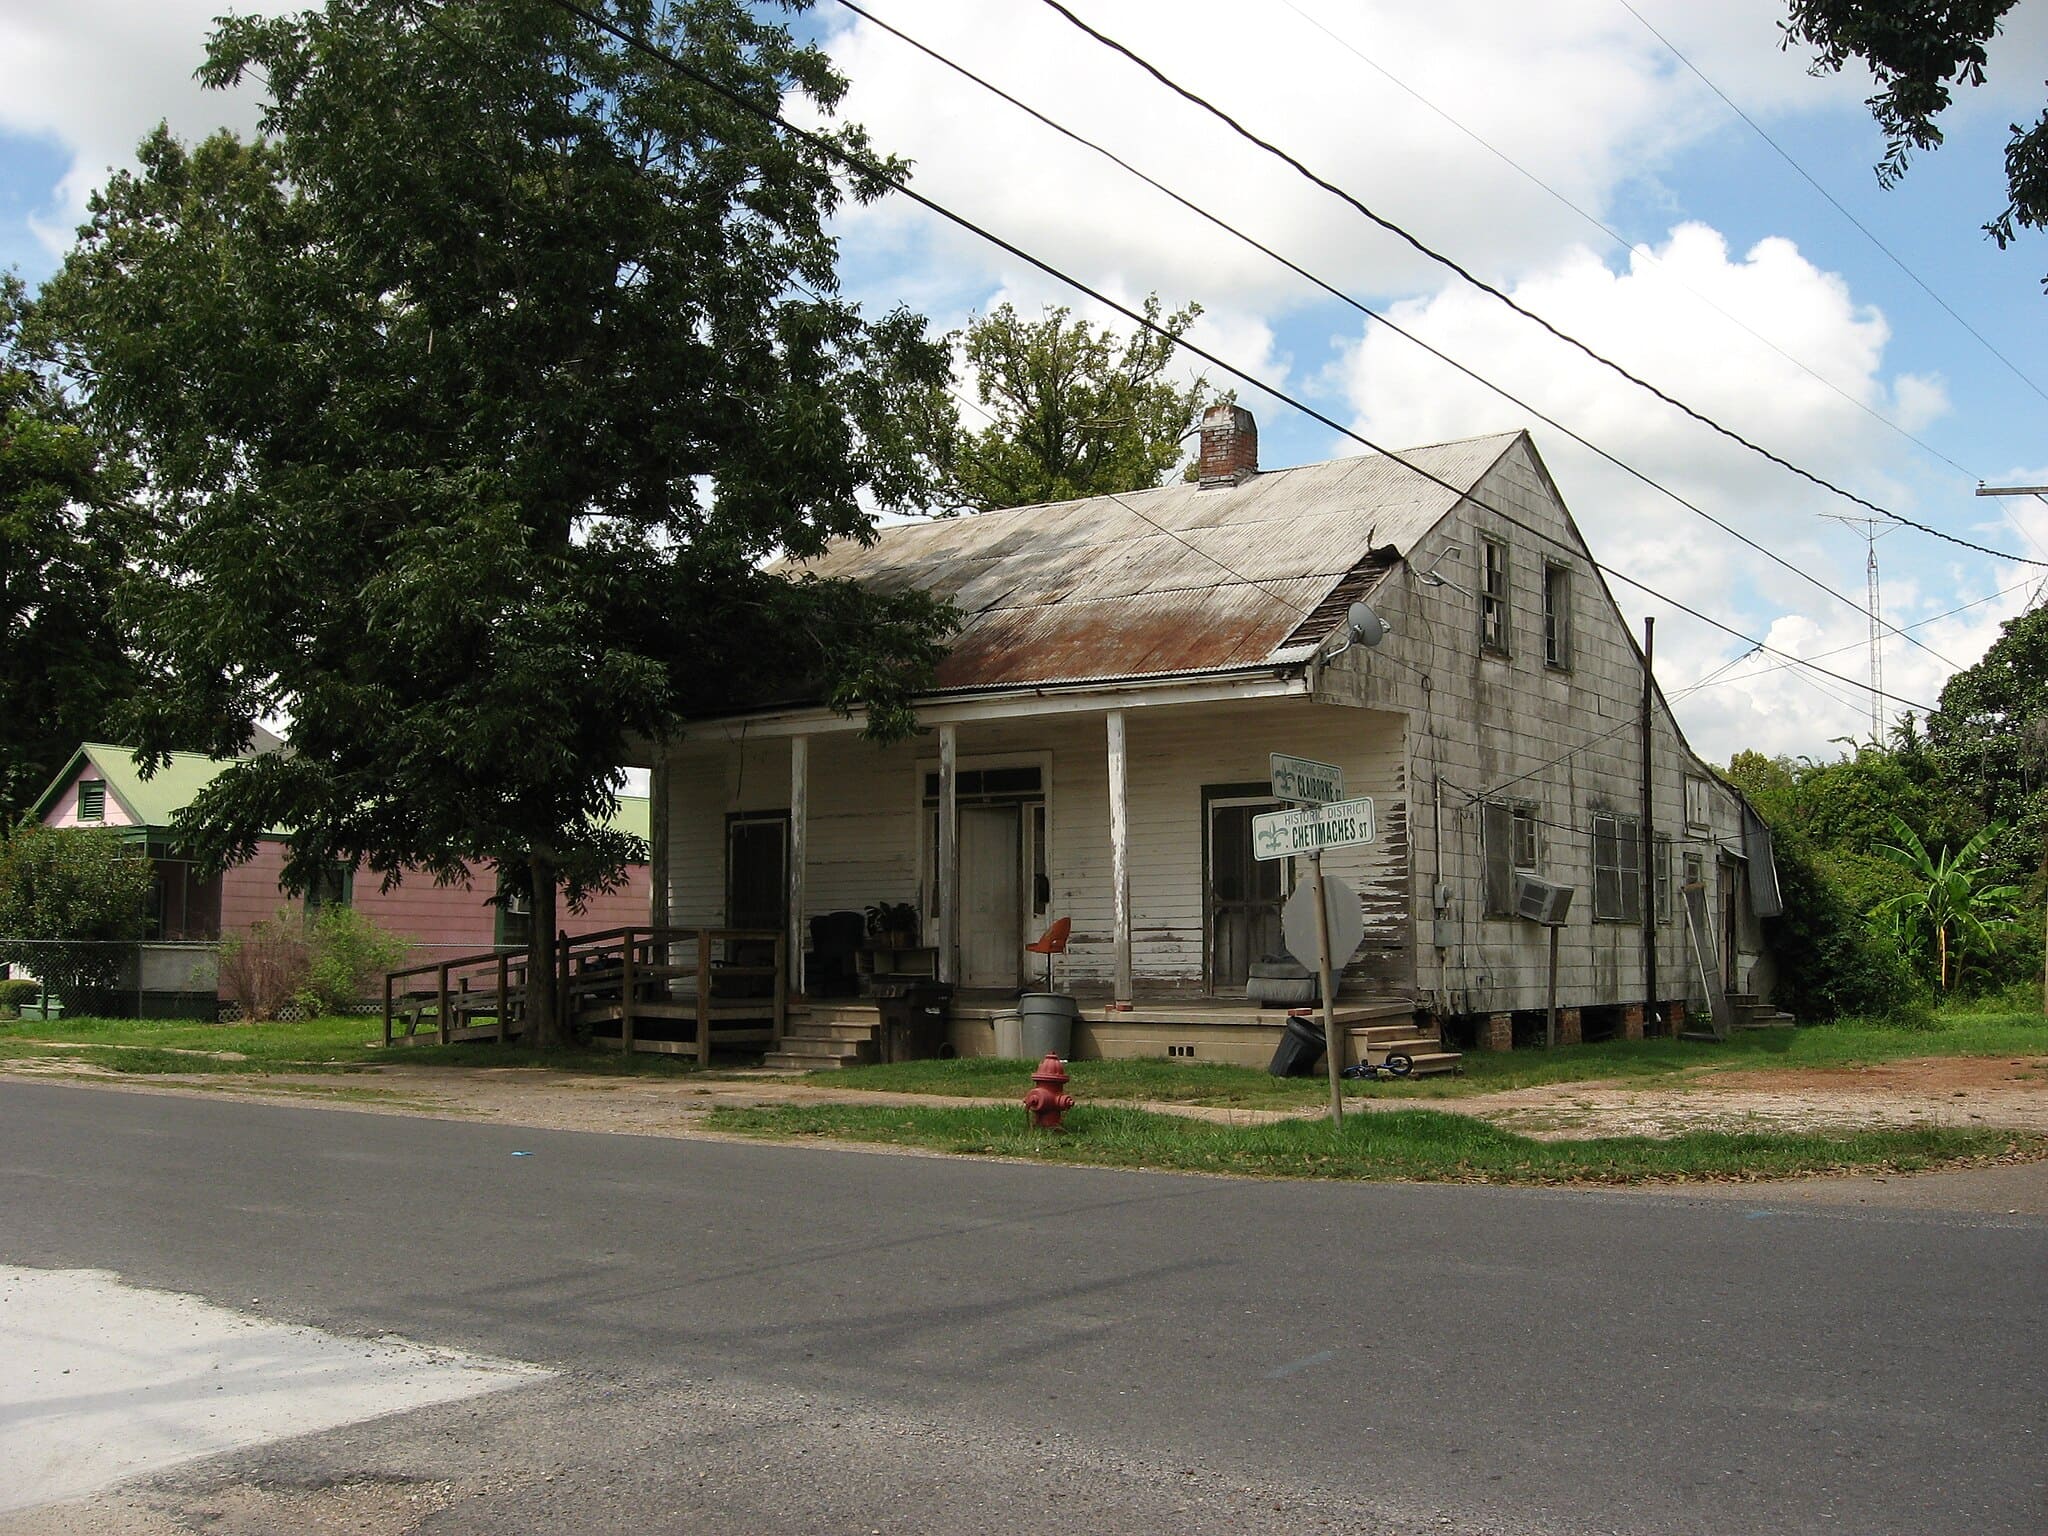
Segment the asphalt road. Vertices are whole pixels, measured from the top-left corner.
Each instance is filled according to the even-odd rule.
[[[91,1511],[49,1516],[38,1530],[337,1529],[605,1532],[1235,1532],[2026,1533],[2048,1530],[2047,1222],[2037,1216],[1849,1208],[1652,1194],[1255,1182],[684,1140],[565,1133],[0,1081],[0,1263],[114,1270],[127,1280],[352,1335],[389,1335],[548,1366],[549,1381],[197,1463]]]

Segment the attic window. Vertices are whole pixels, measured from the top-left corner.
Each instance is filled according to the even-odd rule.
[[[77,817],[80,822],[103,822],[105,817],[106,786],[104,780],[82,780],[79,785]]]
[[[1489,538],[1481,538],[1481,585],[1480,589],[1481,647],[1484,652],[1504,656],[1511,654],[1508,600],[1508,550],[1505,543]]]

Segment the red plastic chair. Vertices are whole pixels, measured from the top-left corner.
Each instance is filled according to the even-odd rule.
[[[1046,958],[1046,989],[1051,992],[1053,984],[1053,956],[1066,952],[1071,932],[1071,919],[1063,917],[1053,922],[1038,941],[1026,945],[1028,952],[1043,954]]]

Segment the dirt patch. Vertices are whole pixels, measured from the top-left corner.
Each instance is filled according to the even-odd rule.
[[[1471,1115],[1542,1139],[1586,1139],[1609,1135],[1674,1136],[1691,1130],[1770,1131],[1949,1126],[2018,1130],[2048,1136],[2048,1056],[1934,1057],[1863,1067],[1697,1071],[1672,1080],[1574,1082],[1426,1103],[1432,1109]],[[531,1068],[379,1065],[345,1074],[151,1075],[143,1079],[67,1058],[23,1058],[0,1063],[0,1070],[86,1079],[129,1088],[280,1099],[381,1113],[415,1113],[549,1129],[674,1136],[704,1134],[703,1123],[713,1108],[811,1103],[986,1105],[1002,1100],[850,1090],[763,1070],[699,1077],[595,1078]],[[1232,1109],[1172,1104],[1144,1105],[1149,1109],[1223,1123],[1249,1124],[1325,1113],[1320,1102],[1289,1110]],[[1370,1097],[1349,1101],[1354,1113],[1419,1107],[1414,1098]]]
[[[1836,1130],[1936,1126],[2008,1129],[2048,1135],[2048,1057],[1963,1057],[1943,1056],[1852,1067],[1701,1071],[1672,1082],[1643,1085],[1626,1081],[1580,1082],[1514,1090],[1434,1106],[1479,1116],[1511,1130],[1548,1139],[1586,1139],[1609,1135],[1670,1136],[1693,1130],[1740,1131]]]

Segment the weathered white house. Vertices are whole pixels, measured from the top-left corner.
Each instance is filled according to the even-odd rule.
[[[1281,1019],[1245,1007],[1248,964],[1281,948],[1278,912],[1299,871],[1251,857],[1251,817],[1273,808],[1268,755],[1280,751],[1341,765],[1349,794],[1375,797],[1378,843],[1327,853],[1324,866],[1360,891],[1368,939],[1344,977],[1344,1001],[1442,1024],[1464,1039],[1502,1046],[1547,1003],[1549,933],[1515,914],[1521,874],[1574,888],[1559,942],[1558,996],[1566,1032],[1668,1026],[1714,991],[1769,991],[1757,916],[1775,911],[1776,881],[1763,826],[1687,746],[1530,438],[1522,432],[1261,473],[1250,413],[1219,405],[1204,418],[1199,483],[883,529],[874,546],[844,545],[813,565],[818,573],[942,592],[965,616],[910,742],[878,749],[825,707],[778,707],[698,722],[668,756],[669,910],[677,921],[785,927],[802,954],[811,916],[891,902],[914,903],[930,960],[966,1001],[998,1002],[1044,970],[1025,946],[1059,917],[1073,924],[1056,983],[1087,1003],[1077,1054],[1167,1054],[1263,1062]],[[1378,646],[1345,645],[1349,605],[1364,600],[1392,630]],[[988,1024],[969,1007],[956,1013],[955,1044],[987,1050]]]

